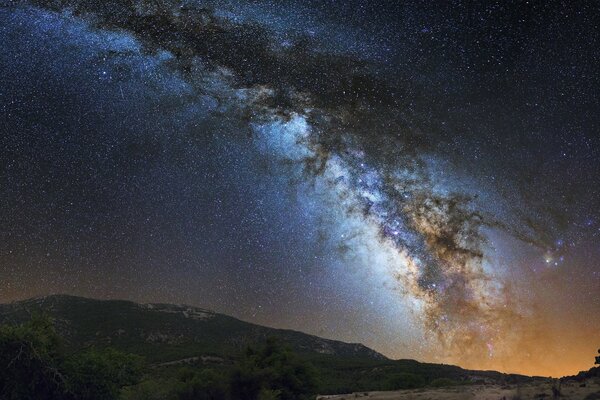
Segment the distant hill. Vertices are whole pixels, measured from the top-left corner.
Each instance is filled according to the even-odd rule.
[[[486,382],[499,383],[528,381],[532,378],[519,375],[510,375],[492,371],[472,371],[449,365],[422,363],[412,360],[391,360],[364,345],[331,340],[295,331],[270,328],[242,321],[235,318],[203,309],[184,305],[156,304],[140,304],[129,301],[92,299],[63,295],[54,295],[0,305],[0,323],[21,323],[27,321],[33,313],[43,313],[51,316],[58,331],[72,351],[92,346],[101,347],[109,346],[131,353],[142,355],[152,366],[166,368],[184,363],[200,364],[225,367],[233,362],[243,349],[273,336],[278,337],[287,343],[296,352],[313,363],[322,380],[322,392],[339,393],[355,391],[389,389],[395,380],[412,380],[416,375],[419,381],[427,384],[442,379],[456,383]]]
[[[74,349],[93,345],[114,347],[143,355],[152,362],[164,362],[197,354],[227,355],[235,354],[250,344],[259,342],[271,336],[277,336],[292,346],[296,352],[320,354],[376,360],[387,360],[384,356],[361,344],[351,344],[322,338],[291,330],[275,329],[248,323],[229,316],[203,309],[184,305],[156,304],[140,304],[129,301],[113,300],[99,300],[63,295],[54,295],[0,305],[0,322],[20,323],[26,321],[34,311],[49,314],[53,319],[59,332]]]
[[[580,371],[577,375],[569,376],[562,377],[561,379],[566,381],[570,380],[581,381],[581,382],[585,381],[589,379],[596,378],[600,377],[600,366],[598,367],[593,367],[590,369],[586,371]]]

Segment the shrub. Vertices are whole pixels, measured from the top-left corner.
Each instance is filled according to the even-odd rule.
[[[65,364],[65,368],[68,379],[68,388],[70,392],[77,394],[77,398],[81,400],[109,400],[117,398],[122,387],[132,385],[138,382],[141,377],[142,361],[140,357],[133,355],[128,355],[112,349],[99,350],[93,349],[73,356]]]
[[[435,379],[428,384],[433,387],[438,387],[453,386],[457,384],[455,381],[447,378],[437,378]]]
[[[115,350],[92,350],[68,356],[64,352],[64,348],[61,338],[57,335],[49,318],[35,315],[28,323],[21,325],[5,325],[0,327],[0,399],[108,400],[117,399],[122,386],[135,384],[141,375],[141,360],[138,356],[127,355]]]
[[[385,390],[393,390],[410,389],[419,388],[425,386],[425,381],[422,376],[410,373],[399,373],[390,376],[387,380],[385,384]]]
[[[248,348],[243,357],[234,369],[231,379],[231,393],[233,398],[243,400],[256,400],[263,393],[262,398],[272,398],[276,395],[279,400],[293,400],[305,398],[312,394],[316,387],[314,370],[311,365],[300,360],[289,348],[282,345],[278,340],[272,338],[267,340],[266,344],[258,349]]]
[[[66,379],[61,368],[62,347],[60,339],[53,328],[50,320],[39,316],[35,316],[26,324],[17,326],[5,325],[0,327],[0,399],[20,399],[67,398]]]
[[[212,370],[208,369],[197,371],[190,368],[185,368],[179,371],[179,383],[175,391],[175,397],[179,400],[221,400],[227,398],[227,384],[223,376]]]

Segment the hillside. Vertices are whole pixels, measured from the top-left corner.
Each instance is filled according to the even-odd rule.
[[[390,360],[366,346],[325,339],[295,331],[270,328],[253,324],[207,310],[188,306],[163,304],[140,304],[128,301],[112,300],[99,300],[63,295],[54,295],[0,305],[0,323],[20,323],[28,320],[33,313],[43,313],[51,316],[58,331],[72,351],[92,346],[103,347],[109,346],[128,352],[144,356],[148,363],[155,368],[167,368],[185,363],[224,367],[232,363],[244,348],[273,336],[278,337],[289,344],[293,350],[312,363],[318,371],[322,384],[320,393],[340,393],[363,390],[378,390],[398,387],[429,384],[441,379],[449,380],[455,383],[490,383],[523,382],[531,378],[517,375],[509,375],[491,371],[470,371],[454,366],[418,362],[413,360]]]
[[[20,323],[27,320],[33,311],[51,315],[59,332],[74,349],[93,345],[114,347],[143,355],[153,362],[166,362],[196,354],[225,355],[235,354],[249,344],[259,342],[270,336],[280,337],[299,353],[320,354],[376,360],[386,360],[384,356],[360,344],[352,344],[325,339],[295,331],[270,328],[253,324],[207,310],[183,305],[157,304],[140,304],[128,301],[114,300],[99,300],[63,295],[53,295],[0,305],[0,322]]]

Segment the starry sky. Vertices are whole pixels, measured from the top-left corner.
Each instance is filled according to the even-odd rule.
[[[589,368],[600,342],[600,239],[600,7],[593,2],[425,2],[301,0],[108,0],[0,0],[0,302],[56,293],[196,305],[269,326],[294,329],[329,338],[363,343],[390,357],[457,364],[469,368],[558,376]]]

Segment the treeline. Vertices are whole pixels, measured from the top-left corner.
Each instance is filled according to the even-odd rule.
[[[0,400],[46,399],[69,400],[113,400],[117,399],[144,400],[293,400],[313,397],[317,390],[316,375],[312,366],[301,359],[276,339],[268,339],[260,348],[248,348],[231,367],[212,369],[197,367],[182,367],[171,373],[158,374],[146,367],[143,358],[108,348],[89,348],[71,354],[66,351],[63,340],[56,332],[49,318],[35,316],[26,324],[0,326]]]
[[[131,400],[161,400],[165,399],[182,400],[214,400],[218,399],[245,400],[290,400],[314,398],[317,388],[316,374],[313,366],[302,360],[286,346],[274,338],[270,338],[259,348],[248,348],[232,367],[208,368],[187,366],[178,368],[174,373],[168,371],[149,377],[137,385],[125,388],[122,392],[122,399]]]

